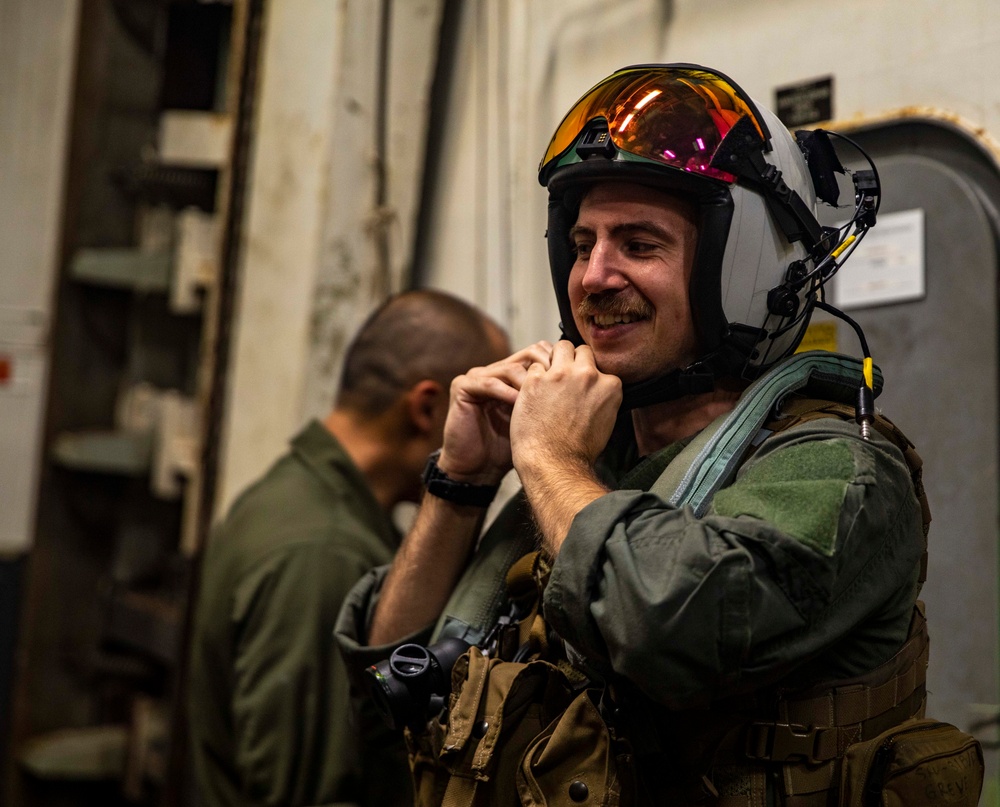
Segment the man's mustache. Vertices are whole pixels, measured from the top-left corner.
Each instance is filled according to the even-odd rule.
[[[643,296],[633,289],[626,289],[618,291],[609,291],[586,295],[577,306],[577,313],[581,319],[591,318],[597,315],[628,316],[634,319],[647,319],[653,316],[654,311],[650,302]]]

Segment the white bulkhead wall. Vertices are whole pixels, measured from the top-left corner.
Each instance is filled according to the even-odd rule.
[[[220,507],[224,507],[278,455],[301,419],[301,401],[309,355],[308,333],[319,258],[322,206],[328,170],[335,80],[339,46],[337,4],[292,0],[267,5],[257,91],[253,157],[240,252],[240,269],[230,361],[221,452],[221,477],[217,492]]]
[[[331,407],[344,346],[371,309],[389,293],[409,286],[410,251],[420,194],[424,136],[443,0],[339,0],[268,0],[257,86],[252,164],[241,240],[240,267],[215,506],[216,516],[287,447],[287,441],[309,417],[323,417]],[[391,13],[383,29],[383,11]]]
[[[51,0],[35,4],[0,0],[0,461],[0,559],[28,551],[34,539],[35,508],[40,470],[55,281],[58,274],[64,186],[79,9],[79,0]]]

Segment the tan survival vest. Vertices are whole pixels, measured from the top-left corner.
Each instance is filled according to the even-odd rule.
[[[983,759],[979,741],[948,724],[924,718],[928,638],[922,603],[916,604],[907,641],[894,657],[862,678],[825,684],[800,693],[775,689],[713,705],[712,710],[669,712],[612,685],[595,686],[550,648],[539,606],[549,570],[545,559],[536,554],[523,557],[507,574],[509,597],[525,605],[521,622],[500,627],[493,658],[473,648],[453,666],[450,707],[421,733],[407,732],[418,807],[551,806],[711,805],[715,807],[807,807],[941,804],[974,807],[982,787]],[[791,399],[782,406],[782,416],[765,425],[774,433],[819,417],[854,418],[851,406],[812,399]],[[903,452],[922,508],[925,540],[931,516],[921,482],[921,461],[908,439],[888,419],[878,417],[875,427]],[[924,582],[926,550],[919,580]]]

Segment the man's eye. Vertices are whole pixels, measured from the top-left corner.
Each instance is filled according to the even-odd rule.
[[[635,253],[643,253],[651,251],[655,249],[655,245],[649,242],[641,241],[629,241],[627,247],[629,251]]]
[[[572,251],[577,258],[586,257],[590,254],[591,248],[590,244],[581,242],[577,242],[571,245]]]

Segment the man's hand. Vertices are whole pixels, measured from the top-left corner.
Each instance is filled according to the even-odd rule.
[[[453,478],[478,484],[497,484],[512,466],[510,428],[511,412],[530,367],[549,368],[552,345],[545,341],[540,341],[499,362],[472,370],[455,378],[451,385],[449,410],[444,430],[444,442],[437,466]]]
[[[569,341],[560,341],[554,348],[548,366],[536,362],[528,368],[511,414],[510,431],[513,463],[520,477],[544,536],[547,549],[555,556],[577,512],[607,491],[594,476],[593,465],[610,438],[622,397],[621,380],[597,370],[592,351],[586,346],[574,347]]]
[[[591,349],[585,345],[575,348],[569,341],[560,341],[553,350],[549,366],[537,363],[529,367],[513,412],[510,433],[513,446],[513,462],[519,472],[529,472],[532,466],[539,463],[570,464],[590,467],[604,448],[611,434],[622,398],[621,381],[615,376],[602,373],[597,369]]]
[[[397,641],[432,623],[438,618],[465,567],[476,541],[486,512],[484,508],[460,505],[428,495],[424,498],[409,534],[405,537],[384,584],[368,636],[368,644],[379,645]],[[510,414],[530,367],[545,368],[549,366],[552,348],[549,342],[539,342],[497,363],[470,371],[453,381],[442,450],[438,460],[438,467],[453,478],[477,484],[496,484],[511,467]]]

